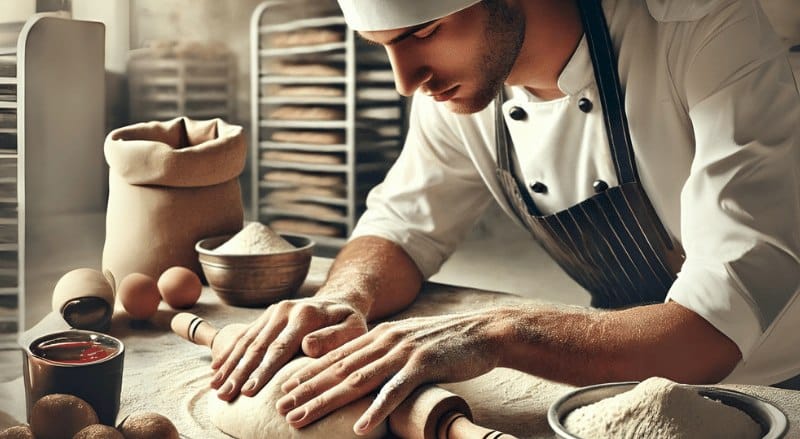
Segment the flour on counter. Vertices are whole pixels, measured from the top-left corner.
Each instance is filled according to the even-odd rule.
[[[257,222],[254,222],[249,224],[223,244],[213,250],[214,253],[221,254],[239,255],[244,254],[265,254],[282,252],[295,249],[293,245],[288,242],[267,226]]]
[[[603,439],[608,438],[663,439],[710,438],[743,439],[757,439],[761,437],[761,427],[745,413],[735,408],[702,396],[693,388],[681,385],[667,379],[655,377],[646,380],[626,392],[577,409],[568,414],[564,422],[567,431],[582,438]]]

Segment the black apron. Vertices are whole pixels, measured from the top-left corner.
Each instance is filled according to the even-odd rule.
[[[515,172],[512,144],[502,113],[503,93],[495,100],[498,168],[497,173],[509,203],[517,216],[527,227],[534,237],[562,268],[592,295],[592,307],[615,308],[663,301],[683,261],[683,250],[673,243],[656,214],[638,178],[616,66],[616,62],[600,0],[579,0],[582,20],[604,114],[605,126],[619,184],[610,188],[597,185],[599,193],[567,209],[548,215],[541,215],[521,178]]]

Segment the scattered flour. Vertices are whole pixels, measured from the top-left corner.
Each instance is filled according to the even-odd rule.
[[[631,390],[580,408],[568,414],[564,422],[567,431],[582,438],[601,439],[620,439],[624,438],[637,439],[683,439],[694,438],[757,439],[761,437],[761,427],[744,412],[720,402],[703,397],[690,387],[683,386],[667,379],[657,377],[648,379],[640,383]]]
[[[223,244],[213,250],[214,253],[221,254],[231,254],[235,255],[246,254],[264,254],[281,252],[291,250],[296,247],[289,243],[267,226],[257,222],[254,222],[249,224]]]

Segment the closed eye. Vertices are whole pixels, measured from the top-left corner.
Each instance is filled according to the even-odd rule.
[[[412,34],[417,39],[424,39],[429,38],[437,32],[441,24],[437,21],[430,24],[430,25],[423,28]]]

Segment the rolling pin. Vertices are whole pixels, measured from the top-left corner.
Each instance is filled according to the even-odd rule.
[[[389,418],[389,429],[398,437],[412,439],[517,439],[513,436],[473,424],[471,410],[464,399],[437,386],[427,385],[418,388],[402,403],[394,411]],[[216,358],[222,349],[242,334],[247,325],[241,324],[229,324],[218,330],[200,317],[190,313],[178,313],[172,318],[171,325],[173,332],[185,339],[199,345],[208,346],[211,350],[212,358]]]

